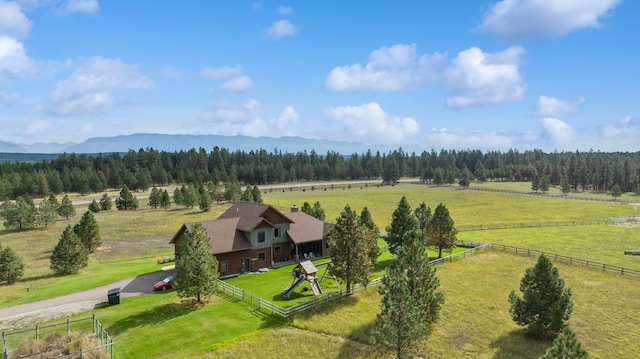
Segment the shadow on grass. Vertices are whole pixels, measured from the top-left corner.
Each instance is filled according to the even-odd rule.
[[[241,298],[232,296],[225,292],[220,292],[215,295],[223,299],[224,300],[229,301],[238,305],[244,308],[248,312],[254,316],[262,320],[260,327],[260,329],[271,328],[275,326],[279,326],[284,325],[284,320],[281,316],[276,313],[269,313],[268,309],[258,309],[255,303],[250,303],[246,301]]]
[[[132,328],[150,325],[158,325],[168,320],[182,316],[187,314],[202,307],[203,303],[198,303],[194,300],[192,301],[184,301],[180,303],[171,303],[155,307],[148,310],[133,314],[125,318],[118,320],[107,328],[106,329],[109,334],[113,336],[123,333]]]
[[[373,321],[353,329],[346,337],[345,343],[341,346],[340,351],[336,357],[339,359],[347,359],[357,357],[370,357],[375,351],[370,342],[370,335],[373,325]]]
[[[492,358],[497,359],[507,359],[516,358],[529,359],[527,358],[536,359],[545,353],[547,348],[551,346],[553,342],[531,340],[525,337],[522,330],[514,330],[500,337],[490,344],[491,346],[498,349]]]

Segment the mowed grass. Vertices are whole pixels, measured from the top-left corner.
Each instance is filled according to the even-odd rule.
[[[522,333],[522,329],[511,320],[507,298],[511,290],[517,290],[524,271],[535,264],[536,258],[490,250],[455,262],[437,266],[437,275],[441,282],[440,290],[446,298],[440,314],[440,321],[433,326],[431,334],[422,346],[421,355],[431,358],[538,358],[552,343],[527,340]],[[370,358],[378,357],[369,345],[370,329],[379,310],[380,297],[375,289],[296,316],[290,324],[301,331],[287,330],[292,339],[268,342],[273,334],[281,338],[283,329],[273,330],[232,343],[211,353],[212,357],[231,357],[239,353],[245,358],[279,358],[283,352],[295,353],[298,346],[311,358],[343,358],[347,357]],[[637,335],[640,331],[640,318],[636,314],[640,308],[638,278],[631,277],[580,266],[555,263],[568,288],[572,290],[575,307],[569,322],[580,341],[593,358],[632,358],[640,349]],[[316,354],[308,349],[313,336],[308,333],[315,333],[320,349]],[[335,344],[327,346],[327,341]],[[260,351],[251,350],[260,347]]]

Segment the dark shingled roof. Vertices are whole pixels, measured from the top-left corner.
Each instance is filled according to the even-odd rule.
[[[239,251],[253,248],[252,247],[250,242],[242,232],[236,229],[240,218],[232,218],[213,220],[200,222],[206,230],[209,235],[212,248],[213,255]],[[180,230],[173,238],[170,243],[174,243],[184,232],[186,230],[190,230],[196,222],[184,224]]]
[[[263,218],[263,214],[270,209],[274,211],[281,216],[287,221],[291,223],[291,219],[286,216],[276,209],[271,206],[265,204],[250,202],[237,202],[217,218],[219,219],[241,217],[237,227],[240,230],[246,232],[250,232],[264,222],[273,227],[274,225],[270,223]]]
[[[327,237],[328,229],[328,224],[314,217],[303,212],[292,212],[287,214],[294,222],[290,227],[290,228],[287,232],[295,244],[321,240]]]

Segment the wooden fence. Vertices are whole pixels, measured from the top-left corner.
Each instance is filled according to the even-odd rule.
[[[522,228],[539,228],[554,227],[577,226],[595,226],[606,225],[611,222],[603,218],[602,220],[583,220],[561,221],[533,222],[507,223],[486,224],[472,225],[466,225],[456,226],[456,228],[459,232],[466,231],[488,230]]]
[[[100,345],[90,349],[86,349],[55,357],[57,359],[82,358],[83,354],[87,355],[92,352],[97,351],[106,351],[110,356],[113,359],[113,341],[95,315],[90,317],[73,320],[67,319],[65,322],[47,325],[36,325],[35,327],[19,330],[1,331],[2,349],[2,359],[9,359],[9,347],[18,345],[23,342],[34,340],[37,342],[44,338],[45,339],[49,336],[58,334],[70,337],[72,331],[80,331],[91,332],[95,338],[100,339]],[[91,321],[90,325],[86,322]]]

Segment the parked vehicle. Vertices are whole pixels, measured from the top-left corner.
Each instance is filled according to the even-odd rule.
[[[170,276],[154,284],[154,291],[165,290],[170,289],[174,286],[174,281],[173,276]]]

